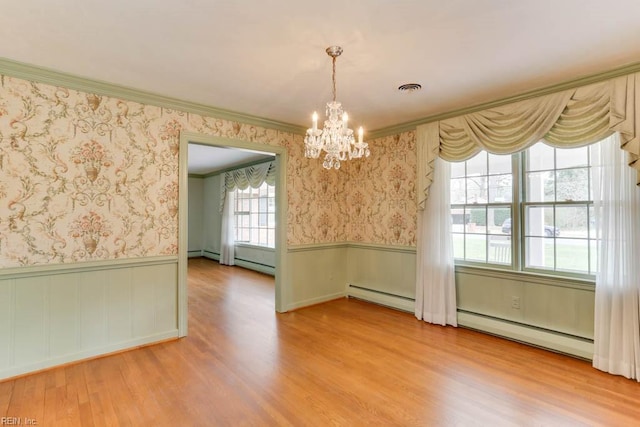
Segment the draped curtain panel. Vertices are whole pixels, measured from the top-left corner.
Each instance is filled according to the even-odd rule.
[[[566,148],[590,144],[618,132],[619,146],[626,154],[625,162],[636,171],[630,170],[633,182],[640,185],[640,72],[605,81],[513,103],[423,125],[417,127],[418,158],[417,197],[418,210],[427,210],[430,190],[439,193],[448,182],[439,182],[434,169],[437,157],[451,161],[464,161],[483,150],[496,154],[511,154],[525,149],[541,140],[552,146]],[[594,346],[598,351],[594,356],[594,362],[601,369],[637,378],[638,354],[629,349],[629,345],[637,349],[638,335],[638,316],[628,315],[630,307],[639,305],[637,290],[623,295],[613,291],[600,289],[596,294],[598,315]],[[426,281],[424,277],[437,277],[433,269],[443,268],[454,260],[442,259],[440,265],[433,265],[426,251],[421,251],[416,286],[416,295],[442,294],[455,291],[455,286],[442,279]],[[611,254],[603,255],[615,260],[625,259],[630,254],[637,265],[638,253],[636,237],[630,245],[611,244]],[[600,275],[596,281],[596,289],[607,288],[607,281],[619,284],[629,280],[638,288],[637,270],[628,274],[626,279],[619,276],[605,279]],[[421,232],[418,237],[418,247],[428,247],[424,239],[431,238],[429,232]],[[615,235],[619,240],[627,233],[634,233],[633,229],[618,228]],[[607,340],[607,336],[626,336],[616,342]],[[637,211],[633,220],[638,222]],[[631,353],[635,360],[627,358]]]
[[[620,146],[627,154],[627,163],[637,171],[636,183],[640,184],[640,102],[640,72],[594,84],[484,110],[440,121],[418,126],[417,130],[418,150],[418,179],[419,189],[417,193],[419,209],[424,209],[430,186],[433,180],[433,163],[438,156],[450,161],[460,161],[468,159],[482,150],[497,154],[509,154],[523,150],[541,140],[555,147],[565,148],[589,144],[607,137],[617,130],[620,134]]]
[[[435,166],[436,181],[432,188],[431,195],[426,204],[425,210],[418,212],[418,236],[417,259],[421,261],[417,265],[417,280],[415,306],[415,315],[418,319],[435,324],[457,326],[457,312],[455,286],[455,276],[453,252],[453,244],[451,235],[450,182],[450,164],[442,159],[436,159]]]
[[[235,226],[234,222],[235,192],[227,192],[225,203],[222,211],[221,224],[221,237],[220,264],[229,265],[235,265]]]
[[[225,173],[223,179],[223,184],[221,188],[220,211],[222,213],[224,205],[226,194],[238,188],[243,190],[249,187],[256,188],[260,187],[265,181],[270,185],[275,185],[277,175],[276,170],[275,161],[271,161],[231,171]]]
[[[594,349],[593,366],[600,370],[640,381],[640,265],[638,261],[640,257],[640,189],[635,185],[635,177],[633,171],[625,165],[623,153],[619,148],[618,133],[592,148],[594,195],[594,210],[599,240],[598,255],[598,271],[596,279],[594,323]]]

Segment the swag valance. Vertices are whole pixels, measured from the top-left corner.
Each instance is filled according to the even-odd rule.
[[[222,212],[226,196],[227,191],[232,191],[236,188],[243,190],[249,187],[256,188],[260,187],[265,181],[270,185],[275,185],[276,179],[276,170],[275,161],[270,161],[227,172],[222,176],[221,189],[220,212]]]
[[[438,156],[448,161],[462,161],[470,158],[482,150],[497,154],[508,154],[518,152],[542,140],[552,146],[564,148],[590,144],[606,137],[614,132],[620,132],[621,148],[627,152],[629,166],[637,170],[640,185],[640,98],[640,72],[589,85],[513,103],[423,125],[417,127],[418,168],[418,207],[423,210],[433,178],[435,160]]]

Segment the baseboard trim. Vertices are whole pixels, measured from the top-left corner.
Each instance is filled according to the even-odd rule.
[[[527,344],[589,360],[593,358],[593,342],[587,339],[542,329],[484,315],[469,312],[459,311],[457,317],[459,326],[465,327]]]
[[[187,257],[190,258],[202,257],[203,255],[203,251],[201,250],[193,250],[187,252]]]
[[[346,297],[346,292],[339,292],[332,294],[323,296],[309,299],[297,302],[290,304],[286,307],[286,311],[290,311],[322,303]]]
[[[235,265],[248,269],[269,275],[275,276],[275,267],[269,266],[264,264],[256,263],[247,260],[235,259]]]
[[[0,371],[0,381],[4,381],[13,378],[28,374],[30,375],[37,372],[61,366],[101,357],[109,356],[120,352],[179,338],[178,329],[169,331],[108,345],[44,360],[34,363],[13,367]]]
[[[351,284],[347,286],[347,296],[360,299],[389,307],[411,313],[415,313],[415,300],[410,298],[400,296],[355,285]]]

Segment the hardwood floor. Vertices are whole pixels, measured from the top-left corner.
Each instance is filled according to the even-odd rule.
[[[39,426],[134,426],[143,425],[164,426],[311,425],[530,426],[599,425],[608,426],[640,425],[640,383],[593,370],[589,363],[465,329],[427,325],[408,314],[351,299],[342,299],[284,314],[275,314],[272,277],[202,259],[189,260],[189,337],[56,369],[0,383],[0,416],[36,419]]]

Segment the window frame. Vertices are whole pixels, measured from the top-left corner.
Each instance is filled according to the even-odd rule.
[[[264,181],[259,188],[252,188],[250,185],[247,189],[243,190],[236,187],[234,190],[234,241],[237,246],[251,246],[266,249],[275,249],[277,211],[276,200],[276,190],[275,185],[271,185]],[[239,239],[241,230],[246,230],[249,235],[249,240],[243,240]],[[266,234],[266,244],[260,242],[260,234],[263,229]],[[243,201],[248,201],[248,209],[239,210],[239,205]],[[240,218],[246,218],[248,225],[241,224]],[[266,225],[260,225],[264,217],[266,221]],[[240,197],[241,194],[246,196],[247,192],[250,197]],[[254,235],[257,236],[257,240],[253,240]],[[261,210],[262,205],[267,209]],[[252,193],[257,191],[257,194]]]
[[[591,240],[598,240],[590,222],[593,206],[593,199],[576,201],[557,201],[556,198],[558,181],[554,179],[554,201],[541,201],[531,202],[526,200],[527,182],[527,163],[528,149],[511,155],[512,175],[511,228],[511,262],[507,264],[489,262],[490,256],[486,255],[487,262],[467,260],[467,259],[454,258],[455,267],[462,267],[462,270],[473,269],[493,270],[502,271],[509,274],[567,279],[590,284],[595,283],[595,274],[557,270],[557,254],[554,248],[554,269],[527,267],[527,254],[526,241],[527,237],[525,224],[527,207],[535,206],[554,207],[554,228],[556,224],[555,213],[556,206],[586,206],[587,214],[587,237],[580,240],[586,240],[588,249],[587,262],[589,271],[593,271]],[[592,162],[591,154],[589,151],[587,170],[589,191],[593,186],[591,174]],[[554,153],[554,168],[543,171],[552,171],[574,169],[579,167],[557,168],[557,161]],[[506,205],[502,203],[487,203],[478,206],[497,207]],[[474,205],[472,204],[456,204],[450,203],[451,209]],[[556,236],[552,236],[555,248],[556,243]],[[452,229],[452,237],[454,233]]]

